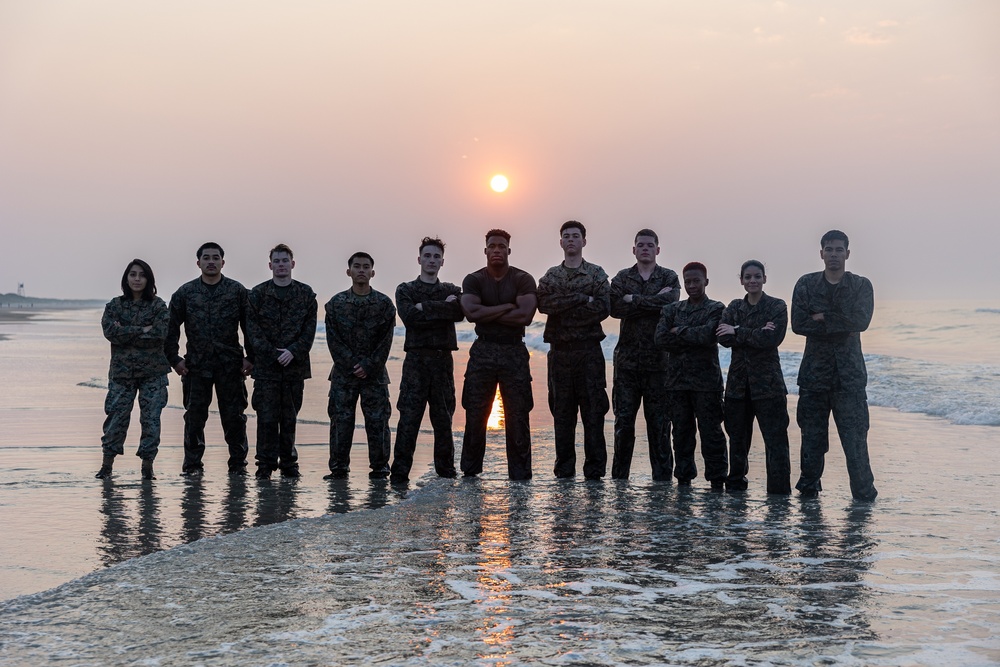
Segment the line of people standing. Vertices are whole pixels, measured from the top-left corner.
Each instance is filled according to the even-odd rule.
[[[509,264],[510,234],[498,228],[486,232],[486,266],[466,276],[461,288],[438,280],[446,246],[440,239],[425,237],[419,246],[417,279],[397,286],[395,302],[371,287],[375,259],[361,251],[347,259],[351,288],[335,295],[325,306],[326,337],[333,364],[329,379],[330,455],[328,480],[347,477],[358,401],[364,416],[371,477],[389,477],[394,484],[408,481],[420,423],[428,406],[434,434],[434,469],[440,477],[457,477],[451,420],[456,406],[453,352],[458,349],[455,324],[464,318],[476,325],[461,398],[466,420],[459,470],[468,478],[482,473],[488,419],[497,389],[504,403],[508,476],[516,480],[532,477],[529,415],[533,406],[529,354],[522,338],[537,309],[546,315],[548,401],[554,424],[556,477],[576,475],[576,428],[579,415],[584,430],[584,477],[598,480],[606,475],[605,415],[614,407],[613,479],[629,477],[639,406],[643,405],[653,479],[689,485],[697,475],[696,436],[700,436],[705,477],[713,489],[746,490],[750,442],[755,418],[764,438],[768,493],[790,494],[787,393],[777,351],[789,324],[785,302],[764,293],[765,265],[750,259],[739,270],[746,296],[726,306],[707,297],[708,269],[692,261],[678,274],[657,264],[658,236],[650,229],[639,230],[632,249],[637,262],[610,280],[602,268],[583,259],[587,228],[570,220],[559,229],[563,260],[536,283],[530,274]],[[257,414],[256,477],[300,477],[294,436],[316,329],[317,301],[312,288],[290,277],[295,264],[290,247],[277,245],[268,256],[273,277],[250,290],[221,274],[225,256],[219,244],[206,243],[196,253],[201,276],[177,289],[168,308],[157,296],[151,268],[139,259],[130,263],[122,279],[122,294],[107,305],[102,326],[113,347],[100,478],[109,477],[123,445],[133,402],[138,393],[143,432],[139,449],[143,478],[152,479],[169,368],[181,375],[185,413],[183,475],[203,474],[204,428],[215,388],[232,475],[247,475],[246,375],[254,378],[253,406]],[[805,496],[819,493],[831,410],[845,450],[854,498],[869,501],[876,496],[867,449],[866,374],[859,340],[874,312],[871,282],[846,271],[848,236],[834,229],[820,240],[824,271],[801,277],[792,296],[792,330],[808,339],[799,375],[798,423],[802,431],[801,474],[796,487]],[[398,309],[406,330],[394,456],[391,464],[389,377],[386,368]],[[610,316],[621,319],[611,403],[607,394],[602,321]],[[717,345],[733,349],[728,379],[724,387]],[[182,326],[188,343],[183,357],[178,353]],[[680,277],[688,299],[680,301]]]

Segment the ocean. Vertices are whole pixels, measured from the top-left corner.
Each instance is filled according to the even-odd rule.
[[[457,664],[498,665],[1000,665],[1000,497],[995,459],[1000,440],[1000,308],[988,303],[878,303],[874,322],[863,338],[869,368],[872,427],[869,440],[879,499],[870,505],[851,502],[842,453],[834,437],[820,498],[771,497],[763,493],[763,453],[758,434],[751,453],[750,490],[744,494],[712,493],[703,480],[689,489],[651,481],[643,437],[639,437],[630,481],[553,480],[551,419],[545,401],[545,347],[538,322],[528,332],[534,382],[534,480],[514,483],[506,480],[502,436],[491,434],[484,476],[475,480],[441,480],[429,473],[429,423],[421,435],[413,483],[402,489],[367,479],[363,445],[355,445],[351,479],[325,483],[327,352],[319,335],[299,433],[303,479],[260,483],[225,476],[225,450],[215,415],[208,431],[207,474],[199,483],[180,478],[180,387],[173,377],[155,483],[140,482],[137,457],[121,457],[111,482],[96,480],[108,352],[95,310],[42,311],[31,321],[0,319],[0,375],[7,390],[0,404],[0,598],[0,664]],[[787,380],[792,390],[803,341],[790,333],[781,352]],[[472,333],[466,326],[455,364],[460,375]],[[395,382],[402,353],[400,336],[389,369]],[[797,468],[798,432],[790,428],[793,471]],[[607,358],[616,340],[608,325]],[[454,426],[460,444],[462,418]]]

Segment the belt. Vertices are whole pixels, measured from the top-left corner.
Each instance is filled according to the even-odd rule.
[[[589,339],[591,340],[586,340],[559,342],[554,342],[550,343],[550,349],[554,351],[580,351],[592,349],[594,347],[600,347],[600,341]]]
[[[523,340],[521,336],[507,335],[484,334],[477,336],[477,340],[482,342],[506,345],[522,344]]]

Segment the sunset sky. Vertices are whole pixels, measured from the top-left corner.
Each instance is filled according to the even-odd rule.
[[[600,2],[582,0],[373,2],[320,0],[244,0],[106,1],[0,0],[0,221],[6,253],[0,268],[0,293],[15,291],[21,281],[32,296],[105,299],[115,294],[127,260],[141,256],[155,269],[162,297],[197,274],[194,253],[201,241],[216,240],[226,249],[226,273],[250,286],[267,278],[266,250],[283,241],[296,252],[295,277],[311,284],[322,300],[350,285],[344,272],[350,252],[364,248],[376,257],[375,287],[391,295],[397,283],[415,277],[418,240],[440,234],[448,244],[442,278],[454,282],[483,265],[483,232],[501,226],[513,234],[511,262],[537,276],[561,260],[557,227],[569,218],[588,225],[586,256],[612,274],[630,264],[633,232],[649,225],[661,234],[661,263],[676,269],[692,259],[709,265],[709,295],[725,301],[742,293],[736,278],[741,261],[755,257],[768,264],[768,292],[787,299],[798,275],[820,269],[818,237],[833,226],[852,236],[850,269],[872,278],[878,298],[997,298],[1000,233],[1000,3],[989,0],[782,2],[663,0]],[[510,178],[506,193],[493,193],[488,181],[499,172]]]

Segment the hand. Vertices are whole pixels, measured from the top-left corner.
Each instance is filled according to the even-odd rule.
[[[631,304],[633,301],[633,295],[631,294],[627,294],[623,296],[623,302],[627,304]]]
[[[449,303],[454,302],[458,300],[457,296],[453,294],[452,294],[447,297],[446,296],[445,302]]]
[[[294,358],[294,356],[291,352],[286,349],[279,348],[276,350],[280,353],[277,359],[278,363],[283,367],[287,367],[291,362]]]
[[[674,334],[676,335],[678,332],[678,327],[672,327],[669,331],[669,333]]]
[[[825,321],[824,314],[822,313],[815,313],[811,315],[811,317],[814,321],[821,322]]]
[[[418,303],[414,306],[416,310],[423,312],[423,308],[422,303]]]
[[[360,363],[354,365],[353,371],[353,375],[359,378],[359,379],[363,379],[367,378],[367,373]]]
[[[735,328],[733,325],[725,323],[720,323],[716,331],[716,336],[731,335],[735,334]]]
[[[151,324],[146,326],[142,327],[142,333],[148,333],[152,328]]]
[[[774,331],[775,327],[774,323],[769,321],[762,328],[762,330],[767,331]]]
[[[180,376],[186,376],[189,372],[186,366],[186,362],[182,359],[173,367],[175,372]]]
[[[671,286],[667,286],[662,289],[657,293],[660,294],[665,294],[669,293],[673,291],[673,289]]]
[[[594,300],[593,296],[589,296],[588,299],[588,304],[593,302]]]
[[[249,376],[253,369],[253,363],[246,358],[244,358],[242,362],[242,374],[245,376]]]

